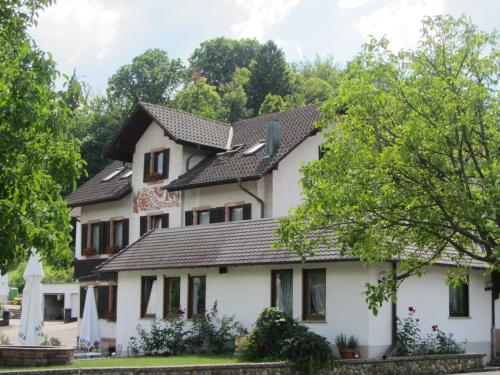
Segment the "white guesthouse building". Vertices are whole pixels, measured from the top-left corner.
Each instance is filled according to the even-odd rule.
[[[366,282],[376,283],[385,270],[391,270],[392,262],[366,266],[352,259],[342,258],[335,249],[324,249],[304,263],[287,251],[270,250],[277,218],[301,203],[300,164],[320,157],[321,136],[311,124],[321,117],[317,104],[259,117],[231,124],[227,124],[160,106],[142,103],[118,132],[107,152],[107,157],[116,160],[66,198],[77,220],[75,273],[81,283],[80,300],[84,299],[86,285],[96,285],[97,303],[104,343],[125,354],[131,336],[135,336],[138,323],[147,328],[153,319],[176,315],[181,309],[188,320],[195,319],[217,301],[219,314],[235,315],[237,320],[249,329],[263,308],[273,305],[283,309],[332,342],[339,333],[353,334],[359,338],[361,357],[381,357],[391,347],[394,318],[406,316],[409,306],[416,307],[424,332],[436,323],[444,331],[453,332],[458,341],[467,341],[467,351],[490,354],[492,350],[493,304],[500,310],[498,287],[492,286],[482,264],[473,262],[468,285],[455,291],[445,284],[446,261],[429,269],[423,277],[406,280],[399,292],[397,305],[386,304],[376,317],[369,311],[362,293]]]

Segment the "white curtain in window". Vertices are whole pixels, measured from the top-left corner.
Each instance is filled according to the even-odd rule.
[[[147,303],[147,307],[146,312],[147,315],[156,315],[156,311],[157,291],[157,280],[154,280],[152,283],[151,291],[149,299]]]
[[[292,314],[292,279],[290,274],[284,274],[278,273],[276,276],[276,306],[282,311],[287,313]]]
[[[320,315],[325,315],[326,307],[326,296],[325,273],[312,273],[310,276],[310,290],[312,303],[314,311],[313,312]]]
[[[192,313],[193,315],[197,315],[205,312],[199,312],[198,309],[199,296],[200,284],[200,279],[198,278],[193,278],[193,294],[192,309]]]

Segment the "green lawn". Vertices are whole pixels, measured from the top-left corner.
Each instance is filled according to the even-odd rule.
[[[246,362],[237,356],[233,355],[226,356],[183,356],[161,357],[127,357],[111,358],[83,359],[75,360],[73,364],[64,366],[53,366],[49,369],[62,368],[83,368],[106,367],[136,367],[159,366],[172,366],[195,365],[227,364],[236,363],[241,363]],[[21,370],[21,368],[0,368],[0,372],[10,370]],[[48,367],[37,367],[29,369],[45,369]],[[22,368],[27,370],[29,368]]]

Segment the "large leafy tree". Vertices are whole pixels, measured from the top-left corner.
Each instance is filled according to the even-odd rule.
[[[292,81],[291,72],[287,62],[283,51],[272,41],[268,41],[260,48],[255,59],[250,66],[251,76],[248,85],[249,102],[254,114],[258,113],[261,105],[268,93],[275,95],[286,96],[292,92]]]
[[[189,58],[191,73],[197,73],[206,78],[208,84],[214,86],[219,90],[223,84],[231,82],[235,71],[238,68],[249,67],[251,62],[256,56],[260,46],[259,42],[254,39],[231,39],[220,37],[203,42],[194,51]]]
[[[448,260],[453,264],[446,279],[454,285],[466,281],[466,274],[472,261],[485,262],[493,270],[500,271],[500,201],[499,178],[500,174],[499,85],[500,52],[497,34],[479,31],[468,19],[441,16],[425,19],[421,37],[417,50],[391,53],[386,40],[372,40],[350,65],[337,97],[329,101],[323,108],[324,119],[319,126],[323,129],[325,156],[320,160],[312,162],[302,168],[305,200],[302,205],[281,221],[279,229],[280,246],[286,246],[303,256],[310,256],[319,245],[339,248],[346,254],[366,262],[398,261],[398,272],[389,272],[386,279],[378,285],[367,285],[366,295],[369,305],[375,312],[384,301],[395,296],[394,292],[406,277],[423,274],[425,266]]]
[[[237,68],[233,75],[233,79],[228,83],[221,85],[221,94],[223,117],[224,120],[231,123],[237,121],[247,118],[249,116],[249,112],[247,108],[248,97],[244,89],[248,82],[250,77],[250,71],[246,68]]]
[[[126,112],[142,101],[157,104],[166,104],[171,100],[174,93],[181,83],[184,77],[184,67],[179,59],[170,59],[166,51],[158,49],[149,49],[143,53],[133,58],[132,62],[119,68],[115,74],[108,81],[108,85],[107,94],[109,102],[120,110]]]
[[[50,1],[3,0],[0,10],[0,197],[0,267],[2,271],[15,265],[16,261],[25,257],[31,247],[36,247],[48,263],[63,264],[71,260],[70,243],[70,224],[69,211],[61,194],[68,189],[73,188],[82,168],[78,144],[71,134],[68,124],[68,114],[73,110],[55,89],[54,80],[57,76],[54,61],[37,47],[25,30],[35,23],[36,12],[50,4]]]
[[[221,99],[214,86],[208,85],[205,78],[200,78],[189,84],[177,94],[174,102],[174,106],[179,109],[188,112],[212,119],[220,119],[222,112],[222,106]]]

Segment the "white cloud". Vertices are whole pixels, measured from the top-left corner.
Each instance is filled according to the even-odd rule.
[[[245,37],[256,38],[263,41],[265,34],[275,25],[283,21],[295,7],[299,5],[300,0],[236,0],[235,4],[240,15],[239,20],[232,25],[232,31],[235,36],[240,38]]]
[[[390,47],[394,50],[398,50],[402,48],[410,48],[415,47],[420,35],[420,30],[422,26],[421,21],[426,16],[431,16],[444,13],[447,0],[385,0],[382,5],[361,16],[359,20],[355,25],[356,29],[364,36],[372,35],[378,38],[386,35],[390,42]]]
[[[122,14],[120,7],[108,2],[101,2],[94,0],[60,0],[40,14],[38,26],[30,31],[32,35],[42,49],[53,53],[62,69],[68,72],[81,61],[101,60],[109,56],[114,49],[120,18]]]
[[[361,7],[369,3],[372,0],[340,0],[338,1],[338,5],[340,8],[347,9],[353,9]]]

